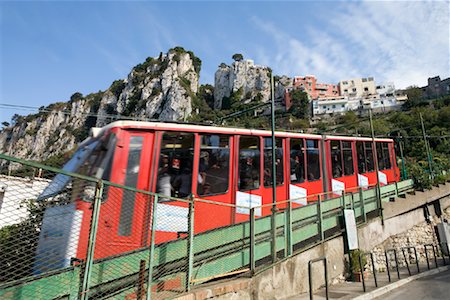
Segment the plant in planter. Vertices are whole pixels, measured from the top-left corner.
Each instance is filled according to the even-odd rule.
[[[350,255],[351,263],[350,268],[353,275],[353,280],[359,282],[362,280],[361,277],[362,270],[361,269],[359,259],[361,256],[361,263],[364,272],[364,276],[367,277],[368,272],[365,272],[364,268],[367,262],[366,256],[361,254],[365,253],[359,249],[355,249],[350,251]]]

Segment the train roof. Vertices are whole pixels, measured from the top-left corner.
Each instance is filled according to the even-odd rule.
[[[227,134],[254,135],[267,136],[271,136],[271,130],[249,129],[225,127],[200,125],[158,122],[134,121],[130,121],[115,121],[101,128],[93,128],[94,136],[99,136],[104,134],[110,130],[118,127],[122,128],[143,130],[147,129],[164,130],[175,131],[216,133]],[[332,139],[347,140],[351,141],[355,140],[362,141],[369,141],[373,140],[369,137],[340,136],[334,135],[322,135],[294,132],[275,131],[275,135],[278,137],[294,137],[301,138],[320,139],[324,137],[327,139]],[[386,142],[391,142],[394,140],[387,138],[376,138],[375,141]]]

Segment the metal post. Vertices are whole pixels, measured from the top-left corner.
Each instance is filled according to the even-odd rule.
[[[402,180],[406,180],[408,176],[407,175],[407,171],[405,166],[403,150],[403,141],[401,140],[400,139],[399,143],[399,147],[401,158],[401,178]],[[401,138],[400,133],[398,133],[398,135],[402,140],[402,136]]]
[[[277,257],[276,248],[276,152],[275,129],[275,117],[274,94],[274,81],[273,74],[271,74],[271,91],[272,89],[271,98],[271,125],[272,147],[272,204],[273,202],[272,209],[271,221],[272,239],[271,249],[272,255],[272,263],[276,262]]]
[[[400,276],[399,267],[397,253],[396,249],[392,250],[394,251],[394,257],[396,264],[396,268],[398,279],[400,279]]]
[[[377,183],[376,187],[377,195],[377,201],[378,205],[379,215],[380,216],[382,225],[384,226],[384,220],[382,203],[381,196],[381,191],[379,175],[379,171],[378,158],[376,146],[374,130],[372,118],[372,111],[370,108],[369,113],[370,123],[372,138],[372,143],[374,159],[376,173]]]
[[[361,272],[361,276],[363,288],[363,291],[366,292],[365,280],[364,271],[364,267],[362,263],[362,257],[363,253],[362,252],[359,256],[359,264]]]
[[[388,277],[388,281],[391,282],[390,268],[389,263],[388,253],[386,249],[385,251],[385,255],[386,267]]]
[[[188,256],[188,271],[186,275],[186,290],[190,292],[191,284],[191,280],[193,272],[194,253],[193,249],[194,243],[194,201],[192,196],[189,205],[188,227],[188,246],[187,244],[188,250],[187,254]]]
[[[156,229],[157,215],[158,197],[157,193],[154,197],[154,200],[152,205],[151,224],[151,230],[150,243],[149,256],[148,260],[149,260],[148,266],[149,264],[148,273],[148,280],[147,285],[146,298],[147,300],[151,300],[151,299],[153,276],[154,257],[155,251],[155,237]]]
[[[250,254],[249,252],[250,268],[251,276],[253,276],[255,272],[255,208],[251,208],[250,211]]]
[[[367,220],[365,210],[365,204],[363,191],[362,187],[359,187],[360,204],[361,206],[361,212],[364,224],[365,222],[366,224]]]
[[[103,181],[99,180],[96,185],[93,207],[89,236],[88,246],[84,271],[81,293],[80,298],[83,300],[88,299],[88,295],[90,279],[91,275],[95,251],[95,247],[98,227],[99,217],[103,192]]]
[[[430,174],[432,182],[434,181],[434,175],[432,167],[432,160],[431,153],[429,147],[425,129],[422,114],[420,113],[419,112],[421,124],[424,139],[426,154],[427,152],[427,157],[428,161]]]
[[[406,266],[408,271],[409,276],[411,276],[411,272],[409,266],[409,264],[407,258],[405,254],[405,248],[402,248],[402,252],[404,257]]]
[[[311,300],[313,299],[313,290],[312,271],[312,264],[316,262],[323,261],[324,267],[325,284],[326,298],[327,300],[329,299],[328,280],[327,264],[327,260],[326,257],[322,257],[315,259],[308,262],[308,266],[309,284],[309,295]]]
[[[286,212],[287,221],[286,226],[287,224],[286,236],[286,240],[287,256],[288,256],[292,255],[293,251],[292,238],[292,202],[290,201],[288,201],[288,207]]]
[[[323,216],[321,204],[322,200],[321,198],[322,198],[320,194],[318,196],[317,206],[318,214],[318,219],[319,223],[318,224],[320,236],[320,241],[324,241],[323,221]]]

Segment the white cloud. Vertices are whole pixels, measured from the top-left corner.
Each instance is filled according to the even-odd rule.
[[[314,74],[322,82],[336,82],[340,80],[355,77],[374,76],[377,82],[394,81],[397,87],[405,87],[412,84],[425,85],[428,77],[438,75],[445,77],[449,76],[449,9],[448,2],[383,2],[345,2],[339,5],[339,10],[323,19],[320,28],[309,25],[306,30],[307,38],[301,40],[270,23],[266,23],[256,17],[252,18],[252,23],[272,38],[277,46],[276,54],[272,56],[272,66],[277,74],[295,75]],[[267,61],[267,54],[261,55],[265,51],[259,50],[256,55]]]

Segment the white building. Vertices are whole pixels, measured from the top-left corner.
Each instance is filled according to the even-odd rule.
[[[340,97],[320,98],[312,101],[313,105],[313,115],[319,115],[339,113],[344,113],[349,110],[348,107],[348,103],[349,99],[348,98],[343,96],[338,96]]]
[[[9,225],[17,224],[19,223],[28,217],[28,212],[26,202],[30,200],[32,201],[36,199],[47,186],[49,184],[50,180],[38,178],[33,179],[0,175],[0,228]]]

